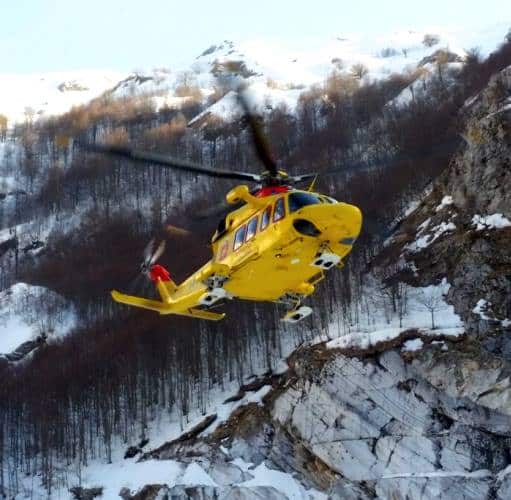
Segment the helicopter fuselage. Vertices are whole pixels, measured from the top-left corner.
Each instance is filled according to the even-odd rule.
[[[119,302],[158,311],[162,314],[178,314],[206,319],[220,319],[225,315],[207,310],[223,299],[234,298],[255,301],[281,302],[291,306],[314,292],[316,284],[323,279],[327,270],[343,266],[343,260],[351,251],[353,245],[361,230],[362,214],[356,206],[336,201],[319,193],[297,190],[283,186],[267,187],[252,196],[246,186],[238,186],[229,192],[226,199],[231,203],[244,202],[243,206],[229,213],[212,238],[213,258],[178,286],[159,272],[155,272],[154,281],[160,293],[161,301],[154,301],[112,292],[113,298]]]

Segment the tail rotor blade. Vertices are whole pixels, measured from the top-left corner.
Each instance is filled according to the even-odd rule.
[[[143,264],[150,264],[150,263],[154,250],[155,239],[153,237],[149,242],[144,249],[143,254]]]
[[[159,258],[163,253],[165,249],[166,243],[165,245],[165,240],[162,240],[156,250],[152,256],[150,260],[150,265],[154,264]]]
[[[145,275],[141,272],[137,272],[136,276],[132,279],[128,285],[127,289],[130,294],[133,295],[139,295],[142,291],[142,286],[146,281]]]

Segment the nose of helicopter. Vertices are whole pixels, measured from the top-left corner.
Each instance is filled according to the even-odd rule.
[[[308,221],[314,225],[320,233],[316,235],[320,240],[340,243],[346,245],[352,245],[360,232],[362,224],[362,215],[360,209],[356,206],[340,202],[332,204],[310,205],[302,208],[296,214],[297,219]]]

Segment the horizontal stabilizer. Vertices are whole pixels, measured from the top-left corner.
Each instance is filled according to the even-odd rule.
[[[209,311],[198,309],[192,308],[188,310],[188,314],[181,312],[175,314],[179,314],[193,317],[201,319],[217,321],[222,319],[225,317],[225,313],[214,313]]]
[[[117,302],[132,306],[159,312],[162,315],[171,314],[196,318],[201,319],[217,321],[223,319],[226,315],[223,313],[216,313],[194,308],[190,308],[182,310],[177,309],[175,304],[170,305],[163,302],[124,294],[114,290],[111,293],[113,299]]]
[[[121,293],[115,290],[114,289],[111,293],[112,298],[117,302],[132,306],[160,312],[164,309],[168,308],[167,305],[160,301],[153,300]]]

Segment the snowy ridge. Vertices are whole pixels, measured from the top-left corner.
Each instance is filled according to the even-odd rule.
[[[238,43],[226,40],[207,49],[190,64],[131,73],[91,70],[34,74],[0,74],[0,113],[8,118],[9,125],[65,113],[75,106],[84,104],[106,92],[114,97],[148,94],[154,96],[156,106],[179,107],[184,98],[175,94],[175,87],[185,82],[193,84],[206,96],[211,94],[214,85],[226,83],[225,77],[232,83],[233,74],[238,83],[244,81],[254,86],[254,93],[261,97],[268,97],[273,102],[285,102],[292,110],[300,90],[323,81],[334,70],[349,73],[354,64],[363,64],[367,69],[366,78],[374,80],[387,77],[392,73],[414,70],[421,61],[439,49],[446,50],[462,58],[470,47],[479,46],[482,55],[487,55],[503,41],[509,27],[505,22],[480,30],[467,30],[438,26],[416,31],[404,30],[391,33],[370,35],[344,34],[322,40],[307,41],[306,47],[288,47],[274,40],[255,40]],[[434,43],[428,46],[424,42],[426,35],[434,35]],[[405,88],[401,101],[409,99],[412,93]],[[265,87],[264,92],[256,87]]]

